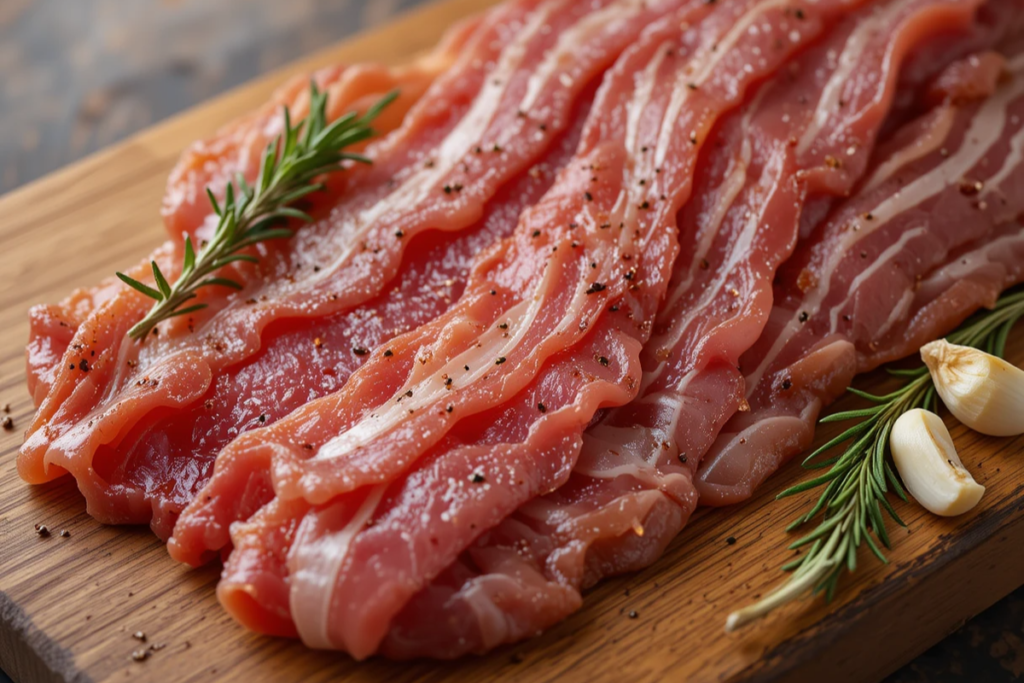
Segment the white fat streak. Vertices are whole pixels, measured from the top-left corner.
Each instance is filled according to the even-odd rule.
[[[892,178],[895,174],[915,161],[928,155],[939,149],[948,137],[956,117],[956,108],[949,106],[943,106],[938,115],[933,121],[927,133],[916,139],[913,144],[902,148],[878,167],[861,191],[862,194],[867,194]]]
[[[602,9],[589,13],[576,24],[561,33],[554,48],[548,51],[538,68],[529,79],[526,92],[520,104],[520,110],[527,111],[537,102],[554,73],[570,61],[569,57],[578,53],[590,35],[602,33],[611,23],[625,21],[647,7],[647,0],[619,0]]]
[[[1011,138],[1010,151],[1003,165],[998,172],[985,181],[985,190],[982,196],[988,196],[999,188],[1002,183],[1014,172],[1024,159],[1024,128]],[[1007,62],[1006,69],[1019,79],[1024,71],[1024,53]]]
[[[927,228],[922,226],[902,233],[897,241],[886,248],[878,256],[869,266],[857,275],[851,283],[846,297],[842,303],[832,308],[830,312],[830,333],[836,331],[840,314],[846,303],[852,299],[860,288],[872,278],[876,273],[896,259],[910,241],[927,233]]]
[[[838,62],[838,67],[829,80],[816,107],[812,122],[801,138],[798,147],[798,153],[803,154],[809,149],[819,134],[829,121],[832,114],[840,108],[839,104],[846,84],[851,79],[865,48],[879,30],[891,26],[896,17],[908,6],[918,0],[901,0],[874,14],[869,18],[861,22],[848,39]]]
[[[347,238],[345,246],[329,265],[309,281],[315,284],[326,280],[360,248],[364,236],[387,214],[393,211],[395,206],[405,208],[418,206],[436,192],[441,182],[457,165],[473,145],[479,141],[503,103],[503,94],[509,81],[529,54],[528,45],[547,23],[557,3],[551,2],[531,14],[513,42],[504,49],[494,70],[486,76],[485,84],[467,113],[446,137],[437,151],[431,168],[421,165],[391,193],[373,205],[360,211],[354,220],[358,227],[354,235]],[[545,74],[539,70],[534,78],[542,79]],[[546,75],[549,81],[551,76],[550,70]]]
[[[691,63],[695,70],[690,77],[681,72],[673,89],[663,120],[674,124],[680,120],[680,115],[685,104],[689,100],[691,91],[686,83],[693,83],[699,86],[703,85],[743,36],[757,20],[771,9],[789,4],[790,0],[769,0],[758,4],[739,17],[727,34],[720,40],[714,41],[715,51],[710,50],[711,46],[706,46],[699,57],[694,58]],[[677,125],[668,125],[661,129],[657,144],[655,157],[659,166],[665,163],[673,141],[677,133]]]
[[[301,528],[294,548],[301,549],[291,559],[297,565],[291,572],[291,584],[289,594],[289,607],[301,638],[307,646],[316,649],[336,649],[340,644],[331,643],[328,633],[333,595],[338,575],[356,534],[363,529],[377,508],[387,486],[381,485],[370,490],[366,499],[349,522],[341,530],[322,536],[309,543],[303,543]]]
[[[920,290],[926,290],[936,288],[942,283],[955,281],[963,279],[975,272],[988,267],[991,263],[991,254],[998,254],[1004,250],[1011,249],[1019,245],[1024,238],[1024,228],[1017,233],[1003,236],[975,250],[968,253],[937,270],[920,283]]]
[[[980,160],[1000,138],[1006,124],[1008,104],[1024,91],[1024,79],[1019,79],[1014,84],[989,98],[974,117],[958,151],[928,173],[920,177],[892,196],[885,199],[872,212],[874,220],[862,223],[859,230],[849,230],[836,249],[832,250],[830,260],[819,272],[831,275],[846,254],[850,252],[858,242],[884,226],[896,216],[945,191],[950,184],[963,178]],[[767,369],[792,336],[800,329],[799,315],[802,310],[811,315],[817,313],[831,286],[831,277],[827,277],[794,313],[760,364],[748,377],[748,396],[754,391]],[[838,307],[845,305],[845,299]]]
[[[763,88],[758,93],[742,119],[741,126],[741,142],[739,154],[732,157],[724,179],[719,188],[720,197],[707,224],[699,230],[701,236],[685,278],[671,293],[661,310],[670,313],[672,309],[691,287],[702,261],[706,258],[726,216],[733,206],[738,196],[746,185],[748,168],[752,158],[752,143],[748,134],[753,117],[757,112],[767,89]]]
[[[549,281],[556,276],[554,268],[547,268],[544,276],[530,298],[505,311],[499,318],[509,320],[512,333],[505,337],[506,331],[491,326],[469,349],[454,357],[441,368],[419,381],[407,382],[387,403],[383,410],[379,409],[364,417],[349,429],[326,443],[312,459],[321,461],[340,458],[369,443],[396,427],[408,418],[409,410],[420,410],[438,401],[451,391],[445,384],[443,376],[451,377],[456,388],[476,382],[495,370],[495,362],[499,357],[510,355],[526,335],[546,300],[544,293],[550,289]],[[405,396],[408,391],[414,392],[411,397]],[[468,372],[464,369],[467,365],[472,369]]]
[[[982,196],[986,197],[998,190],[999,186],[1015,171],[1017,170],[1024,158],[1024,128],[1012,137],[1010,144],[1010,151],[1003,165],[997,173],[985,181],[985,190]]]
[[[655,58],[650,60],[644,69],[642,78],[635,90],[634,95],[627,107],[627,120],[625,140],[625,145],[627,149],[634,152],[641,147],[639,139],[640,125],[644,111],[653,98],[657,80],[656,76],[666,57],[665,49],[659,48]]]
[[[692,285],[701,262],[706,258],[726,216],[746,184],[748,168],[752,157],[752,146],[748,133],[753,117],[758,111],[764,96],[770,88],[761,88],[742,119],[740,154],[732,158],[719,191],[721,196],[716,205],[708,225],[699,230],[701,235],[685,279],[673,289],[661,310],[668,315],[674,315],[674,308],[682,297],[686,295]],[[673,348],[678,340],[686,321],[692,318],[692,314],[685,317],[684,321],[675,323],[669,332],[652,339],[649,343],[652,348]],[[644,373],[641,390],[641,396],[651,384],[658,379],[666,367],[666,361],[661,361],[655,369]],[[660,322],[666,322],[663,317]]]
[[[639,435],[643,441],[647,430],[634,426],[627,427],[613,426],[601,423],[588,429],[584,436],[584,450],[594,452],[617,451],[621,459],[621,463],[611,467],[591,467],[591,461],[586,458],[581,458],[574,468],[574,473],[598,479],[613,479],[621,475],[638,475],[638,469],[646,464],[653,465],[658,453],[654,453],[647,457],[631,448],[635,443]]]
[[[906,290],[901,296],[899,301],[893,306],[886,321],[875,333],[875,338],[881,338],[891,330],[909,312],[914,300],[914,295],[912,291]]]

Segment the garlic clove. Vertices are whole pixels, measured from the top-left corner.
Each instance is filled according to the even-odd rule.
[[[952,414],[967,427],[989,436],[1012,436],[1024,434],[1024,371],[997,357],[973,348],[951,344],[942,339],[922,346],[921,355],[930,372],[938,394]]]
[[[890,446],[894,462],[909,493],[924,507],[936,515],[945,516],[956,516],[971,510],[980,500],[985,490],[984,486],[977,483],[961,463],[950,435],[940,417],[932,412],[915,408],[899,417],[893,427],[890,438]]]

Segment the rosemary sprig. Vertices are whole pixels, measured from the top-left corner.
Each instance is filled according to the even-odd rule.
[[[888,500],[889,489],[906,502],[906,495],[890,462],[889,437],[894,424],[901,415],[915,408],[935,408],[937,403],[935,388],[927,368],[922,366],[911,369],[889,370],[889,374],[904,379],[904,386],[884,396],[877,396],[850,387],[848,391],[873,403],[872,407],[833,414],[821,419],[821,423],[860,421],[810,454],[802,464],[809,469],[829,468],[827,472],[779,493],[777,500],[824,486],[824,490],[810,510],[796,519],[786,530],[792,531],[821,516],[816,528],[790,545],[789,549],[806,549],[805,553],[783,566],[783,570],[793,572],[782,585],[757,603],[729,615],[726,630],[734,630],[811,591],[815,594],[823,593],[828,601],[834,596],[843,570],[856,571],[858,550],[865,544],[882,563],[888,563],[880,545],[888,550],[891,546],[883,511],[899,525],[906,526]],[[993,309],[979,312],[946,338],[951,343],[975,347],[1003,358],[1010,330],[1024,315],[1024,290],[1004,294]],[[840,455],[819,461],[820,456],[847,442],[851,442]]]
[[[222,286],[242,290],[242,284],[232,279],[216,276],[216,271],[235,261],[258,262],[257,258],[244,250],[266,240],[290,237],[294,233],[283,226],[290,218],[309,223],[313,219],[295,206],[298,201],[325,187],[318,181],[323,175],[343,169],[345,161],[371,163],[366,157],[342,150],[375,135],[371,122],[397,97],[397,91],[386,95],[362,116],[350,113],[327,125],[327,93],[321,93],[313,82],[311,86],[310,115],[293,126],[288,108],[284,107],[284,130],[263,151],[258,178],[252,186],[238,173],[234,183],[228,183],[222,204],[207,188],[209,200],[219,220],[211,238],[196,253],[190,237],[186,237],[181,274],[172,286],[155,261],[151,262],[155,288],[118,271],[117,276],[126,284],[156,302],[144,318],[129,330],[129,337],[141,340],[160,323],[173,317],[186,315],[205,308],[205,303],[181,307],[196,296],[196,290],[207,286]]]

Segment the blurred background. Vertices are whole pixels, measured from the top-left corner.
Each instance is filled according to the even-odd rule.
[[[206,99],[429,0],[0,0],[0,194],[14,189]],[[1024,679],[1024,592],[1023,588],[973,620],[893,676],[887,683],[1006,682]],[[11,683],[1,671],[0,683]]]
[[[0,0],[0,192],[5,192],[221,92],[424,2],[411,0]]]

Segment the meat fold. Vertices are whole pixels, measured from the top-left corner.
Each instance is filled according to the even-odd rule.
[[[424,94],[438,76],[454,66],[461,52],[472,49],[471,43],[481,24],[482,17],[471,17],[451,27],[432,51],[406,64],[390,67],[373,63],[342,64],[325,67],[308,76],[296,76],[277,89],[263,106],[223,127],[211,138],[200,140],[189,146],[169,175],[161,211],[169,238],[180,243],[186,234],[192,235],[211,218],[211,209],[207,194],[208,190],[223,199],[227,183],[233,181],[239,172],[250,182],[258,176],[260,158],[268,143],[283,131],[284,123],[282,112],[286,106],[293,122],[303,119],[309,114],[311,80],[328,96],[327,120],[332,121],[352,111],[365,112],[390,91],[397,91],[398,97],[373,123],[379,133],[392,131],[400,126],[409,110]],[[358,151],[365,143],[350,149]]]
[[[599,407],[626,403],[639,387],[639,352],[667,286],[675,247],[677,211],[690,196],[698,155],[719,118],[742,103],[745,93],[839,20],[855,4],[834,2],[798,16],[784,3],[722,2],[687,5],[651,26],[605,77],[578,151],[544,199],[525,214],[515,234],[479,261],[462,299],[443,317],[380,348],[338,394],[310,403],[253,438],[239,438],[220,455],[209,491],[218,491],[218,481],[240,478],[230,470],[270,466],[277,498],[247,523],[233,526],[234,545],[219,592],[227,608],[249,626],[277,633],[297,632],[308,645],[343,649],[360,658],[375,651],[408,599],[451,566],[468,544],[528,500],[563,484],[574,463],[583,431]],[[512,623],[495,643],[472,624],[473,633],[442,631],[447,647],[430,651],[431,656],[451,656],[529,635],[544,623]],[[182,518],[196,513],[222,528],[234,518],[223,494],[206,501],[204,493]],[[388,655],[409,655],[387,641],[383,644]],[[569,587],[566,601],[578,604],[578,591]],[[790,39],[777,42],[775,30]]]
[[[878,131],[904,113],[890,111],[897,101],[920,101],[934,95],[922,83],[942,64],[932,61],[930,71],[915,63],[923,50],[940,41],[949,57],[993,38],[1000,12],[983,17],[983,28],[972,22],[977,3],[890,2],[867,8],[840,23],[826,40],[792,62],[782,74],[756,92],[744,108],[722,122],[704,152],[694,197],[679,215],[681,251],[667,298],[642,357],[645,373],[638,399],[612,411],[585,432],[581,455],[568,482],[555,491],[528,502],[481,539],[428,588],[420,592],[394,620],[384,649],[407,656],[444,652],[450,641],[482,639],[488,646],[545,628],[578,608],[581,590],[607,575],[643,568],[654,562],[685,523],[698,501],[691,472],[727,418],[743,403],[742,377],[736,368],[739,355],[757,340],[769,313],[773,272],[796,245],[804,208],[849,193],[866,166]],[[970,85],[975,73],[956,79],[956,67],[942,78]],[[454,615],[440,622],[459,625],[453,634],[438,626],[437,614]],[[901,68],[910,54],[915,55],[905,72]],[[833,97],[847,104],[837,109]]]
[[[308,76],[297,76],[274,92],[270,100],[260,109],[229,124],[211,138],[195,142],[184,153],[169,177],[161,211],[170,241],[155,254],[159,260],[179,259],[185,235],[196,236],[200,229],[210,231],[213,212],[206,194],[207,187],[221,200],[227,183],[241,173],[251,184],[258,173],[257,163],[264,148],[283,129],[283,107],[287,107],[295,121],[307,117],[311,82],[328,95],[327,120],[332,121],[351,111],[364,112],[393,89],[400,95],[373,124],[378,135],[397,129],[406,113],[438,74],[449,68],[478,26],[478,20],[467,20],[452,28],[433,51],[408,65],[388,69],[376,64],[339,65],[322,69]],[[121,281],[112,275],[95,286],[78,289],[58,304],[34,306],[30,311],[30,337],[26,357],[29,390],[37,407],[45,400],[63,366],[64,357],[80,325],[111,298],[128,293]],[[142,279],[150,273],[150,256],[129,272]],[[365,143],[352,147],[356,151],[365,147]]]
[[[254,246],[260,262],[232,264],[224,274],[247,284],[241,292],[200,289],[201,312],[164,322],[141,344],[126,336],[152,303],[114,278],[30,313],[29,387],[39,408],[17,462],[21,477],[36,484],[70,473],[101,522],[150,524],[174,558],[192,565],[225,560],[217,597],[235,619],[254,630],[365,656],[457,658],[538,634],[581,607],[583,591],[604,577],[649,566],[681,530],[700,500],[713,506],[737,502],[811,440],[818,414],[858,373],[913,352],[1024,277],[1024,0],[648,0],[511,0],[454,28],[435,51],[401,68],[360,65],[324,69],[313,77],[330,95],[330,118],[365,108],[396,86],[402,95],[379,122],[382,136],[362,150],[374,163],[331,175],[305,208],[316,218],[293,238]],[[287,83],[267,105],[186,151],[169,180],[163,214],[170,239],[150,257],[173,278],[186,235],[200,243],[214,227],[204,190],[220,196],[235,173],[252,178],[260,151],[281,130],[284,105],[298,118],[309,111],[306,83]],[[150,258],[128,273],[144,280]]]
[[[502,5],[486,15],[463,45],[458,58],[411,110],[397,131],[365,150],[374,163],[333,176],[311,210],[320,220],[301,229],[293,240],[258,245],[259,265],[242,264],[233,277],[247,286],[237,294],[207,287],[198,296],[210,308],[164,324],[141,345],[126,338],[127,329],[144,314],[149,302],[126,288],[116,289],[77,325],[37,412],[19,458],[19,473],[30,482],[46,481],[69,471],[75,477],[94,517],[114,524],[153,521],[158,532],[166,536],[175,514],[209,475],[208,461],[229,436],[281,415],[267,406],[224,407],[212,433],[192,435],[200,450],[175,459],[168,444],[182,437],[146,426],[207,402],[233,370],[265,349],[264,336],[348,313],[381,296],[399,276],[408,245],[434,230],[453,234],[480,226],[493,199],[536,166],[563,136],[591,82],[606,69],[653,11],[644,3],[603,1],[585,7],[567,0],[520,0]],[[178,258],[172,243],[154,255],[165,273],[173,273]],[[519,115],[528,109],[537,119]]]
[[[836,209],[816,235],[801,246],[779,274],[775,287],[776,302],[764,334],[742,360],[750,409],[730,419],[699,469],[697,484],[703,504],[726,505],[747,499],[755,487],[789,458],[811,445],[815,423],[822,408],[843,393],[855,375],[915,352],[923,343],[948,333],[979,307],[993,305],[1000,291],[1021,280],[1024,267],[1018,246],[1024,179],[1022,160],[1024,101],[1024,59],[1015,55],[1007,65],[998,90],[984,101],[950,100],[901,130],[879,152],[877,163],[856,196]],[[1000,59],[984,56],[961,66],[974,76],[972,85],[994,84]]]

